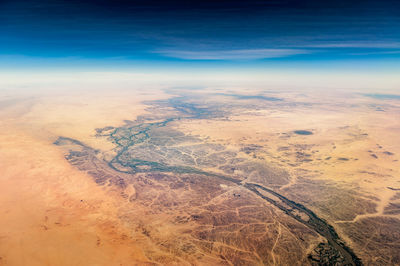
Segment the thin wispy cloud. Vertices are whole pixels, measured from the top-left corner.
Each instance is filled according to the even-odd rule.
[[[336,42],[332,43],[326,43],[314,44],[304,45],[301,47],[308,48],[358,48],[377,49],[393,49],[400,48],[400,43],[396,42],[378,43],[380,42]]]
[[[273,58],[286,57],[290,56],[310,53],[309,51],[302,49],[244,49],[242,50],[229,50],[207,51],[199,51],[177,50],[167,50],[157,51],[156,53],[160,54],[167,57],[190,60],[249,60],[260,59]]]
[[[393,55],[400,54],[400,50],[394,50],[388,51],[384,50],[386,51],[378,51],[366,52],[350,53],[350,55],[362,56],[365,55]]]

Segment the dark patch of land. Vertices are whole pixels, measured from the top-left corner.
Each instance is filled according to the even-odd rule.
[[[365,96],[373,98],[382,100],[391,99],[400,100],[400,95],[392,94],[362,94]]]
[[[306,130],[295,130],[294,133],[298,135],[312,135],[313,133],[313,132]]]
[[[388,151],[384,151],[383,153],[390,156],[394,155],[394,153]]]
[[[250,95],[234,94],[222,93],[217,94],[219,95],[228,96],[238,98],[236,99],[249,100],[255,99],[256,100],[273,101],[283,101],[283,99],[281,98],[268,96],[260,95]]]

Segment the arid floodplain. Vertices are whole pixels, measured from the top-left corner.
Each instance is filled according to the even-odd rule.
[[[0,265],[395,265],[400,263],[400,103],[399,94],[351,91],[286,90],[212,87],[199,89],[180,87],[158,89],[84,90],[20,93],[1,91],[0,99]]]

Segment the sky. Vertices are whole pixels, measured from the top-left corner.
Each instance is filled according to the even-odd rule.
[[[65,70],[110,71],[147,70],[167,71],[172,69],[185,70],[213,69],[243,71],[279,70],[286,71],[352,71],[380,73],[400,73],[400,1],[394,0],[373,1],[369,0],[325,1],[320,0],[222,1],[160,1],[116,0],[112,1],[42,0],[0,0],[0,70],[5,71]]]

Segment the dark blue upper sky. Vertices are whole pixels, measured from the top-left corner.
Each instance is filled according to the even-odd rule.
[[[292,0],[276,1],[120,1],[92,1],[60,0],[36,1],[0,0],[0,65],[14,67],[58,64],[87,66],[104,63],[128,66],[141,63],[158,65],[177,64],[219,64],[223,65],[248,64],[254,65],[283,64],[289,65],[301,62],[362,62],[366,61],[392,64],[397,63],[400,57],[400,1],[395,0],[381,1],[314,1],[296,1]]]

